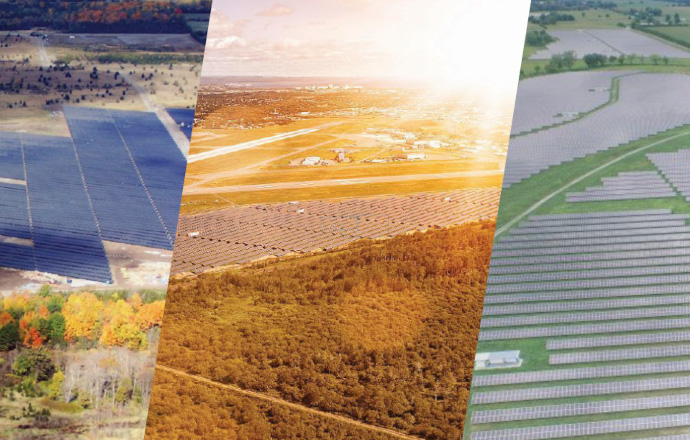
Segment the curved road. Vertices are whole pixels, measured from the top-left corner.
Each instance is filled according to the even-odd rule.
[[[236,386],[225,384],[181,371],[158,363],[155,368],[179,376],[234,392],[241,395],[288,407],[297,411],[306,412],[322,417],[334,420],[361,428],[386,434],[396,438],[410,440],[423,440],[422,438],[413,436],[390,429],[368,424],[348,417],[321,411],[260,393],[243,389]]]

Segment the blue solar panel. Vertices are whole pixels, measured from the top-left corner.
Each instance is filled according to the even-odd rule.
[[[31,234],[27,198],[27,193],[26,186],[22,185],[6,184],[0,182],[0,211],[2,215],[0,218],[0,236],[21,238],[24,239],[31,239]]]
[[[157,248],[172,249],[186,164],[186,160],[163,125],[154,113],[132,112],[66,107],[64,111],[72,134],[94,210],[99,222],[103,239],[118,242]]]
[[[190,109],[168,108],[167,111],[173,119],[180,127],[183,133],[191,140],[193,126],[195,113],[195,109]]]
[[[108,282],[112,280],[109,264],[82,179],[72,142],[69,138],[61,138],[24,135],[23,144],[25,153],[30,206],[33,223],[33,235],[36,269],[42,272],[54,273],[65,276],[104,282]]]
[[[122,134],[131,153],[157,213],[161,218],[171,249],[174,242],[174,236],[176,231],[184,179],[186,171],[186,159],[170,135],[165,127],[154,113],[128,112],[112,112],[115,123]]]
[[[16,133],[0,133],[0,178],[4,178],[18,180],[24,180],[25,178],[24,174],[22,152],[19,140],[19,135]]]
[[[23,270],[27,270],[31,271],[36,270],[36,268],[33,251],[33,247],[9,243],[1,242],[0,245],[0,266]]]
[[[73,138],[28,135],[16,133],[0,133],[0,251],[0,266],[24,270],[36,270],[63,276],[103,282],[113,281],[103,240],[172,250],[186,165],[186,160],[163,125],[153,113],[127,112],[66,107],[64,110]]]

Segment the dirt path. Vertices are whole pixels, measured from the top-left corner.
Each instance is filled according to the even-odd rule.
[[[305,412],[351,425],[370,430],[386,434],[399,439],[416,440],[423,440],[422,438],[413,436],[390,429],[368,424],[348,417],[321,411],[260,393],[243,389],[236,386],[221,383],[169,367],[157,363],[156,368],[178,376],[186,377],[195,381],[221,388],[238,394],[287,407],[298,411]]]
[[[51,61],[47,53],[43,39],[39,37],[31,37],[36,43],[41,66],[47,68],[51,66]]]
[[[218,187],[184,187],[183,195],[209,194],[251,191],[259,191],[269,189],[291,189],[309,187],[321,187],[351,185],[370,183],[394,183],[404,181],[445,179],[451,178],[468,177],[478,177],[498,175],[502,175],[504,171],[502,168],[498,170],[450,172],[444,173],[401,175],[366,177],[358,178],[325,180],[294,182],[270,183],[250,185],[241,185]]]

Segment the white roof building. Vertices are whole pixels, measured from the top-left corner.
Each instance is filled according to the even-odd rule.
[[[520,356],[520,351],[503,351],[501,352],[477,353],[475,357],[475,369],[506,368],[514,368],[522,366],[522,359]]]

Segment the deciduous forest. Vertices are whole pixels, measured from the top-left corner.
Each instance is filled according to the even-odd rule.
[[[107,33],[185,33],[192,32],[185,20],[184,13],[210,13],[210,1],[201,1],[189,4],[177,4],[167,1],[130,0],[118,2],[107,1],[61,0],[0,0],[0,30],[19,30],[40,27],[72,32]]]
[[[333,252],[259,263],[249,267],[172,280],[157,362],[173,369],[329,413],[343,415],[362,422],[429,439],[461,439],[495,223],[488,221],[406,235],[383,241],[363,241]],[[342,428],[325,419],[308,429],[316,416],[270,404],[158,370],[148,418],[147,435],[148,440],[223,438],[253,440],[272,438],[338,439],[343,438],[379,439],[386,435],[364,431],[347,437]]]
[[[58,293],[45,286],[39,293],[13,293],[0,301],[0,413],[0,437],[6,432],[26,434],[30,438],[69,438],[84,435],[89,438],[92,431],[110,434],[125,438],[136,428],[142,431],[153,377],[153,369],[164,308],[163,294],[158,292],[133,293],[119,292],[92,292]]]

